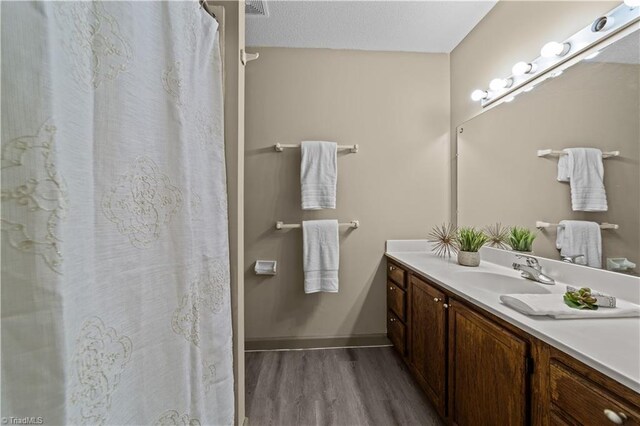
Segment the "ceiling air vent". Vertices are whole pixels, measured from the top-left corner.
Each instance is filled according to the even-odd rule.
[[[266,1],[262,0],[245,0],[245,14],[249,16],[262,17],[268,17],[268,11]]]

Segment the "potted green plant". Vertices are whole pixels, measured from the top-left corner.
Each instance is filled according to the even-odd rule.
[[[532,231],[528,229],[523,227],[518,227],[516,226],[511,228],[509,238],[509,243],[513,250],[521,252],[532,253],[532,248],[533,242],[536,238],[536,234]]]
[[[461,227],[458,231],[456,239],[458,247],[458,264],[465,266],[470,266],[474,267],[479,265],[480,261],[479,250],[488,240],[487,236],[484,232],[473,227]]]

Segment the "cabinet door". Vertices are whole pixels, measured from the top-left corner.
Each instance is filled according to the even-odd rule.
[[[446,366],[446,296],[434,287],[412,275],[411,279],[411,328],[410,361],[421,385],[442,416],[444,417],[444,405],[446,393],[445,384],[447,375]]]
[[[404,324],[396,317],[392,311],[388,311],[387,315],[388,319],[387,326],[387,335],[389,339],[398,352],[404,357],[406,354],[406,328]]]
[[[453,424],[462,425],[521,425],[526,423],[528,405],[527,400],[527,343],[502,327],[454,300],[450,304],[449,333],[449,383],[450,417]]]

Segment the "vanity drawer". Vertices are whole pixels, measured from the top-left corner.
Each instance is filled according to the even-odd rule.
[[[401,355],[405,356],[406,344],[406,337],[405,326],[392,311],[389,310],[388,313],[387,330],[387,334],[389,339]]]
[[[405,322],[406,319],[406,294],[404,290],[403,290],[394,283],[390,281],[387,281],[387,307],[391,310],[396,314],[398,318]]]
[[[551,361],[550,374],[552,410],[561,416],[572,420],[576,424],[597,424],[602,425],[611,424],[640,425],[640,414],[637,410],[599,386],[559,362]]]
[[[395,282],[398,286],[402,288],[406,288],[405,282],[406,276],[406,271],[394,264],[387,262],[387,274],[389,279]]]

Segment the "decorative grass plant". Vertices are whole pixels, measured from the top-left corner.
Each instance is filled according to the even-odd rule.
[[[428,235],[428,242],[434,243],[433,250],[438,256],[445,257],[449,257],[457,252],[457,242],[456,238],[457,234],[457,228],[452,224],[444,224],[434,227]]]
[[[484,231],[488,238],[487,245],[491,247],[505,250],[510,248],[509,245],[509,240],[510,230],[508,227],[504,227],[500,222],[487,226]]]
[[[461,227],[458,231],[456,240],[460,251],[471,252],[478,252],[482,246],[486,244],[488,240],[487,236],[484,232],[473,227]]]
[[[537,235],[532,231],[526,228],[518,226],[511,228],[509,238],[509,243],[513,250],[523,252],[532,252],[532,245]]]

